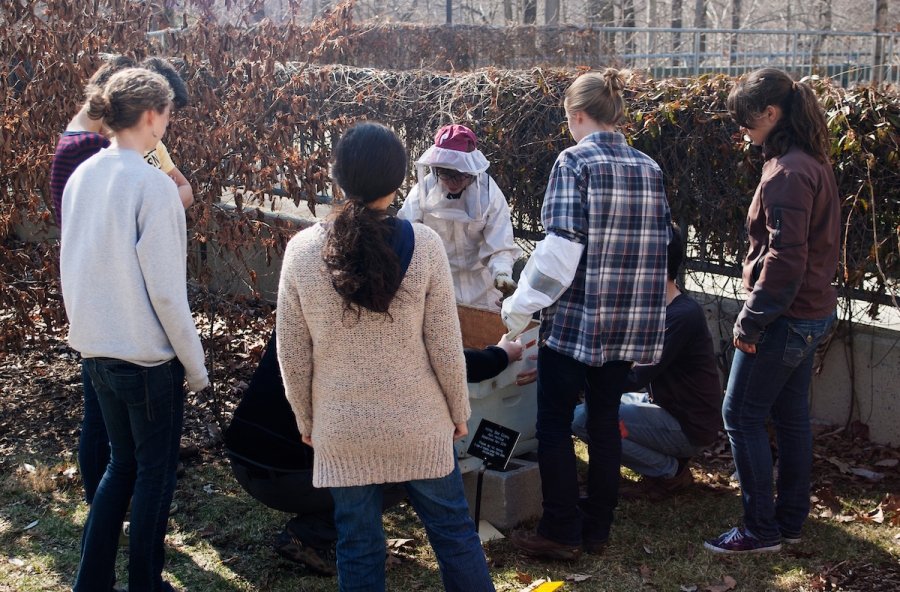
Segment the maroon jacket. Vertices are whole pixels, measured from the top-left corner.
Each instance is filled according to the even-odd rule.
[[[815,319],[827,317],[836,309],[837,292],[833,284],[839,258],[841,225],[838,192],[831,164],[821,164],[812,156],[794,146],[784,156],[768,158],[763,168],[762,178],[750,207],[747,221],[750,249],[743,267],[743,285],[749,296],[734,325],[734,336],[747,344],[756,344],[761,331],[773,320],[782,315],[794,318]]]

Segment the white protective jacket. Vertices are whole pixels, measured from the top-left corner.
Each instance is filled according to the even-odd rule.
[[[423,167],[419,166],[419,182],[411,190],[398,214],[399,218],[422,223],[436,231],[442,239],[449,259],[457,302],[491,310],[498,310],[496,303],[501,297],[501,293],[493,287],[493,281],[501,272],[511,276],[513,264],[523,251],[514,243],[509,207],[505,198],[494,180],[484,171],[477,173],[476,178],[463,192],[459,199],[449,199],[446,187],[431,174],[423,177]]]

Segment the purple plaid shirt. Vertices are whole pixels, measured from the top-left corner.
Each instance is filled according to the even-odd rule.
[[[548,347],[591,366],[600,366],[608,361],[659,362],[663,346],[665,323],[667,264],[667,247],[670,236],[670,212],[665,194],[662,173],[656,162],[628,145],[623,135],[610,132],[596,132],[560,154],[552,170],[542,209],[542,221],[545,231],[585,245],[585,250],[571,285],[554,304],[542,311],[541,333]]]

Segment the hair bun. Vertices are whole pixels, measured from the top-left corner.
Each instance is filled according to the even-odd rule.
[[[627,84],[632,78],[632,72],[629,70],[620,70],[613,68],[607,68],[602,72],[602,76],[611,92],[622,92],[625,88]]]

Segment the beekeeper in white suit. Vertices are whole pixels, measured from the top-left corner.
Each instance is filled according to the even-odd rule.
[[[425,224],[441,235],[450,263],[457,302],[491,310],[499,310],[496,303],[501,297],[515,292],[516,284],[512,279],[512,266],[523,251],[514,243],[509,209],[505,198],[494,180],[486,172],[490,164],[481,151],[476,149],[476,137],[469,128],[459,125],[441,127],[435,137],[435,143],[416,161],[418,182],[411,190],[398,214],[400,218]]]

